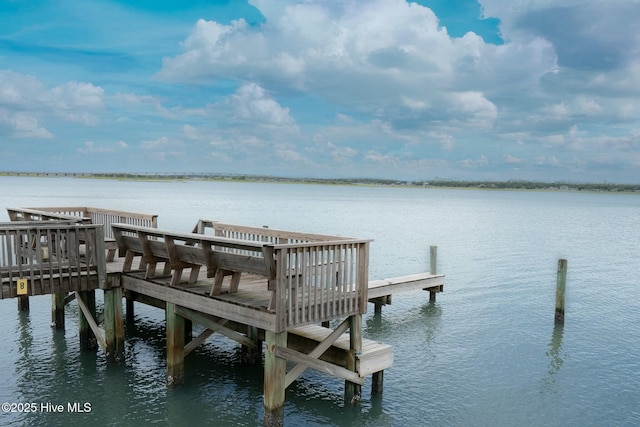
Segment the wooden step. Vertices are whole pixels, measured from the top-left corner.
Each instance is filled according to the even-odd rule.
[[[385,370],[393,365],[393,350],[390,345],[364,338],[362,340],[362,352],[356,355],[356,370],[360,377],[364,377],[373,373]],[[304,340],[319,343],[323,341],[332,331],[332,329],[316,325],[308,325],[301,327],[289,330],[288,333]],[[350,338],[347,332],[337,339],[332,346],[332,350],[337,350],[343,353],[347,352],[350,347]]]

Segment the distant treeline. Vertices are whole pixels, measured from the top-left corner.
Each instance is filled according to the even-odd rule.
[[[45,172],[0,172],[0,175],[23,176],[70,177],[116,179],[167,180],[199,180],[267,182],[298,183],[333,185],[364,185],[418,187],[467,188],[518,190],[576,191],[609,192],[640,192],[640,184],[600,183],[553,182],[528,181],[520,180],[494,181],[449,180],[442,179],[407,181],[377,178],[299,178],[242,174],[190,173],[185,172],[159,173],[84,173],[62,172],[49,173]]]

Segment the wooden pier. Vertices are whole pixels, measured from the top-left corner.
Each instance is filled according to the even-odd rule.
[[[382,392],[383,372],[393,364],[392,346],[362,338],[362,317],[370,300],[378,311],[396,293],[424,289],[429,291],[431,301],[443,288],[444,276],[435,272],[435,247],[431,248],[431,272],[369,282],[369,240],[241,226],[200,219],[190,234],[157,229],[157,216],[83,208],[7,209],[12,223],[0,223],[0,268],[2,272],[2,298],[20,297],[20,285],[27,283],[27,295],[52,294],[52,321],[60,323],[66,293],[74,292],[80,308],[81,328],[86,329],[84,346],[90,346],[92,333],[111,361],[122,361],[124,357],[122,298],[127,298],[127,318],[133,320],[134,301],[164,309],[166,314],[167,384],[174,387],[184,381],[185,357],[215,331],[242,344],[247,361],[260,361],[264,355],[264,425],[282,425],[285,390],[307,369],[311,368],[345,380],[345,399],[349,402],[358,402],[365,376],[373,375],[372,393]],[[95,288],[105,291],[104,333],[95,319]],[[190,340],[189,326],[193,323],[204,325],[204,332]],[[287,372],[287,361],[296,365]]]

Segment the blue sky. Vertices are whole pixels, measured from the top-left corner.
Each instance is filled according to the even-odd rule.
[[[14,171],[135,172],[194,172],[260,174],[296,177],[373,177],[414,180],[440,178],[483,180],[525,180],[639,183],[640,175],[640,34],[637,30],[640,8],[639,0],[477,0],[334,0],[165,1],[85,0],[0,0],[0,168]]]

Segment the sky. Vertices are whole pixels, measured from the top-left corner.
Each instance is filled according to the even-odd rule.
[[[191,0],[0,0],[0,170],[42,172],[163,172],[273,175],[285,177],[494,180],[518,180],[640,183],[640,0],[339,0]]]

